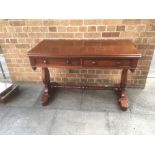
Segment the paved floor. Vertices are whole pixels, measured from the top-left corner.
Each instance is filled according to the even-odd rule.
[[[0,104],[0,134],[155,134],[155,79],[151,78],[152,79],[148,80],[146,88],[144,90],[140,89],[128,89],[128,94],[130,107],[127,112],[122,112],[117,104],[116,98],[115,94],[111,91],[100,91],[64,90],[59,90],[50,102],[48,106],[42,108],[40,100],[42,88],[42,84],[20,84],[20,92],[6,104]]]

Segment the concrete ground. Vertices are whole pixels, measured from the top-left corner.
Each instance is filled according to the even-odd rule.
[[[150,78],[145,89],[127,89],[127,92],[129,100],[129,107],[128,111],[124,112],[121,111],[118,106],[115,94],[111,91],[95,91],[87,90],[89,91],[75,90],[59,90],[50,102],[48,106],[42,108],[40,99],[42,90],[43,88],[41,84],[31,83],[20,84],[20,89],[19,93],[15,96],[6,104],[0,104],[0,134],[67,134],[123,134],[155,134],[155,78]]]

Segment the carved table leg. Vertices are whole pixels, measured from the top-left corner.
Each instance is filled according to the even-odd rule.
[[[49,103],[48,102],[50,97],[51,90],[50,81],[50,74],[48,68],[42,68],[42,79],[45,86],[42,98],[43,103],[42,101],[42,105],[45,106]]]
[[[127,110],[128,106],[128,100],[126,96],[125,95],[125,88],[127,84],[127,75],[128,69],[123,69],[122,71],[121,78],[120,89],[119,87],[117,91],[116,91],[118,99],[118,104],[119,102],[120,107],[123,111]]]

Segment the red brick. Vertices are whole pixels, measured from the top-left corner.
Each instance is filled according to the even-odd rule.
[[[83,33],[75,33],[74,36],[74,38],[83,38]]]
[[[88,83],[94,83],[94,79],[88,79]]]
[[[70,20],[70,25],[72,26],[76,26],[83,25],[83,20]]]
[[[9,24],[8,20],[3,19],[3,21],[1,18],[0,23],[0,27],[3,26],[8,26]]]
[[[141,20],[139,19],[125,19],[121,22],[124,24],[131,25],[141,24]]]
[[[95,74],[95,70],[89,69],[88,72],[88,74]]]
[[[5,40],[4,39],[0,39],[0,43],[5,43]]]
[[[150,22],[146,24],[155,24],[155,19],[154,19],[147,20]]]
[[[72,33],[47,33],[46,36],[48,38],[74,38],[74,34]]]
[[[7,32],[7,31],[6,27],[4,27],[0,26],[0,32]]]
[[[117,26],[116,32],[117,31],[125,31],[125,26],[124,25],[121,25]]]
[[[97,31],[105,31],[106,30],[106,26],[97,26]]]
[[[102,32],[102,37],[119,37],[119,34],[121,33],[117,32]]]
[[[18,26],[14,27],[15,32],[23,32],[23,28],[21,26]]]
[[[29,44],[16,44],[16,48],[30,48]]]
[[[57,27],[57,31],[60,32],[67,32],[67,27],[64,27],[60,26],[62,27]]]
[[[74,34],[72,33],[64,33],[62,34],[63,38],[74,38]]]
[[[103,70],[96,70],[96,74],[103,74]]]
[[[155,49],[155,45],[148,45],[140,44],[136,46],[140,49]]]
[[[49,27],[49,32],[57,32],[57,28],[55,27]]]
[[[49,31],[48,27],[44,27],[40,26],[39,27],[37,26],[33,27],[35,26],[31,27],[30,26],[31,32],[48,32]]]
[[[85,74],[84,77],[87,78],[97,78],[99,76],[95,74]]]
[[[147,26],[146,30],[149,31],[155,31],[155,25],[151,25]]]
[[[69,77],[75,78],[76,76],[76,74],[66,74],[67,79],[68,77],[71,78]]]
[[[67,32],[78,32],[78,27],[67,27]]]
[[[101,38],[101,33],[84,33],[84,38]]]
[[[25,21],[23,20],[24,21],[20,20],[10,20],[9,23],[11,26],[25,26]]]
[[[14,36],[12,37],[24,38],[28,37],[28,34],[26,33],[16,33],[12,35]]]
[[[81,69],[81,73],[83,74],[87,73],[87,70],[85,69]]]
[[[44,20],[43,22],[43,26],[48,26],[59,25],[57,24],[56,24],[55,20]]]
[[[69,78],[67,79],[71,82],[79,82],[81,80],[78,78]]]
[[[79,27],[79,32],[87,32],[87,27],[86,26],[83,26]]]
[[[110,74],[110,70],[106,70],[105,69],[104,74]]]
[[[9,43],[17,43],[17,39],[6,39],[6,42]]]
[[[139,33],[135,31],[121,31],[120,33],[120,37],[126,37],[126,38],[130,37],[134,38],[132,37],[139,37]]]
[[[141,32],[145,31],[146,27],[147,26],[142,25],[138,25],[137,27],[136,25],[136,31]]]
[[[59,20],[59,25],[62,26],[68,26],[69,24],[69,20]]]
[[[116,70],[113,70],[112,73],[113,74],[117,74],[120,73]]]
[[[46,35],[46,33],[29,33],[29,35],[28,33],[29,37],[34,38],[44,38]]]
[[[96,26],[88,26],[88,32],[96,32]]]
[[[79,70],[77,69],[69,69],[69,73],[79,73]]]
[[[42,26],[43,24],[42,20],[26,20],[26,25],[29,26]]]
[[[0,38],[4,39],[5,38],[12,38],[12,34],[10,33],[0,33]]]
[[[107,31],[115,31],[116,29],[116,27],[114,26],[107,26]]]
[[[44,20],[43,23],[44,26],[69,26],[69,20]]]
[[[155,38],[149,38],[148,41],[150,43],[155,44]]]
[[[22,27],[23,32],[32,32],[32,28],[31,27],[25,26],[26,27]]]
[[[102,21],[102,24],[105,25],[115,25],[122,24],[122,20],[120,19],[106,19]]]
[[[134,25],[126,25],[126,31],[135,31],[136,30],[136,26]]]
[[[141,24],[148,24],[146,25],[150,24],[150,19],[141,19]]]
[[[155,32],[143,32],[139,35],[142,37],[155,37]]]
[[[83,78],[81,80],[82,83],[86,83],[87,81],[87,79]]]
[[[84,25],[101,25],[102,24],[102,20],[99,20],[93,19],[91,20],[84,20]]]

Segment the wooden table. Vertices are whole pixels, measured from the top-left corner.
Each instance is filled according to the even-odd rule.
[[[126,110],[128,107],[128,102],[127,98],[125,94],[125,88],[127,84],[127,74],[128,70],[133,71],[137,68],[138,59],[142,56],[138,50],[130,40],[44,40],[28,52],[29,57],[31,66],[34,70],[38,67],[42,67],[42,79],[45,86],[44,92],[42,97],[42,101],[43,101],[42,105],[47,105],[52,92],[53,92],[54,88],[60,87],[69,88],[74,88],[95,89],[114,89],[116,93],[118,98],[118,102],[122,110]],[[122,69],[120,85],[114,87],[104,86],[98,87],[100,86],[87,86],[65,85],[56,83],[50,81],[50,74],[48,68],[49,67],[74,68],[81,68],[114,69]]]

